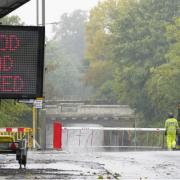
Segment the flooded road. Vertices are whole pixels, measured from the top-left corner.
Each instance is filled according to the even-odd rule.
[[[131,152],[100,152],[72,153],[60,151],[28,151],[28,161],[26,169],[20,169],[14,155],[0,155],[0,179],[60,179],[69,180],[74,179],[79,180],[83,179],[87,180],[104,179],[117,179],[121,180],[125,179],[134,180],[149,180],[147,179],[156,180],[161,180],[172,179],[170,180],[180,179],[180,151],[163,151]]]
[[[76,180],[85,179],[90,180],[105,177],[108,179],[113,179],[113,176],[104,168],[103,164],[102,164],[88,160],[86,162],[86,155],[71,154],[63,152],[55,151],[29,151],[28,154],[28,161],[26,169],[19,169],[19,165],[15,159],[15,155],[1,155],[0,158],[0,179],[56,179],[68,179],[66,180],[73,179],[78,179]]]

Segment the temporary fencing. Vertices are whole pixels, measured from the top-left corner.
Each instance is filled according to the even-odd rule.
[[[28,142],[28,148],[30,148],[31,150],[32,146],[33,139],[32,136],[32,128],[22,127],[15,128],[7,127],[5,128],[0,128],[0,135],[9,135],[13,137],[14,138],[14,142],[15,141],[19,140],[23,138],[23,136],[25,136]]]
[[[134,149],[163,149],[165,146],[164,131],[166,130],[163,128],[125,128],[121,127],[117,128],[111,127],[63,127],[62,138],[62,148],[66,149],[83,148],[111,150],[115,150]]]

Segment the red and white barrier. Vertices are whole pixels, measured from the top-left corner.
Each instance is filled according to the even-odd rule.
[[[14,128],[8,127],[6,128],[0,128],[0,132],[20,132],[24,133],[26,131],[24,130],[28,128]]]
[[[113,127],[64,127],[61,129],[74,130],[108,130],[112,131],[115,130],[115,131],[117,130],[124,131],[122,130],[127,131],[165,131],[165,128],[137,128],[121,127],[117,127],[119,128]]]

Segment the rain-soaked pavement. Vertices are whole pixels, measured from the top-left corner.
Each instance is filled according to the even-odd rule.
[[[107,179],[114,179],[113,175],[104,168],[103,164],[96,162],[85,160],[86,156],[77,154],[72,154],[59,151],[28,151],[28,161],[26,169],[19,169],[19,165],[15,159],[15,155],[0,155],[0,179],[56,179],[61,179],[65,180],[76,179],[76,180],[85,179],[89,180],[96,179],[104,177]]]
[[[121,180],[125,179],[134,180],[157,180],[164,180],[168,179],[173,180],[180,180],[180,151],[153,151],[121,152],[78,152],[74,153],[59,151],[28,151],[28,161],[26,169],[19,169],[19,165],[15,159],[15,155],[0,155],[0,179],[43,179],[58,179],[69,180],[73,179],[80,180],[82,179],[87,180],[106,179]]]

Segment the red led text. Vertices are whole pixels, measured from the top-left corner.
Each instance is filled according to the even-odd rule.
[[[10,56],[3,56],[5,57],[0,57],[0,71],[7,72],[12,70],[13,66],[13,61]]]
[[[19,40],[16,35],[6,35],[0,34],[0,51],[15,51],[19,46]]]
[[[22,90],[23,89],[24,83],[21,77],[19,76],[0,76],[0,91],[3,92],[18,92]]]
[[[0,92],[20,92],[23,90],[24,86],[24,82],[22,77],[21,76],[21,75],[13,73],[15,67],[19,67],[14,65],[15,61],[13,60],[14,54],[20,47],[20,41],[16,34],[12,34],[8,35],[4,34],[0,34],[0,75],[1,73],[0,80]],[[11,75],[12,73],[16,75]],[[17,61],[16,63],[18,63]],[[4,75],[3,73],[4,71]],[[9,73],[11,74],[8,74]]]

